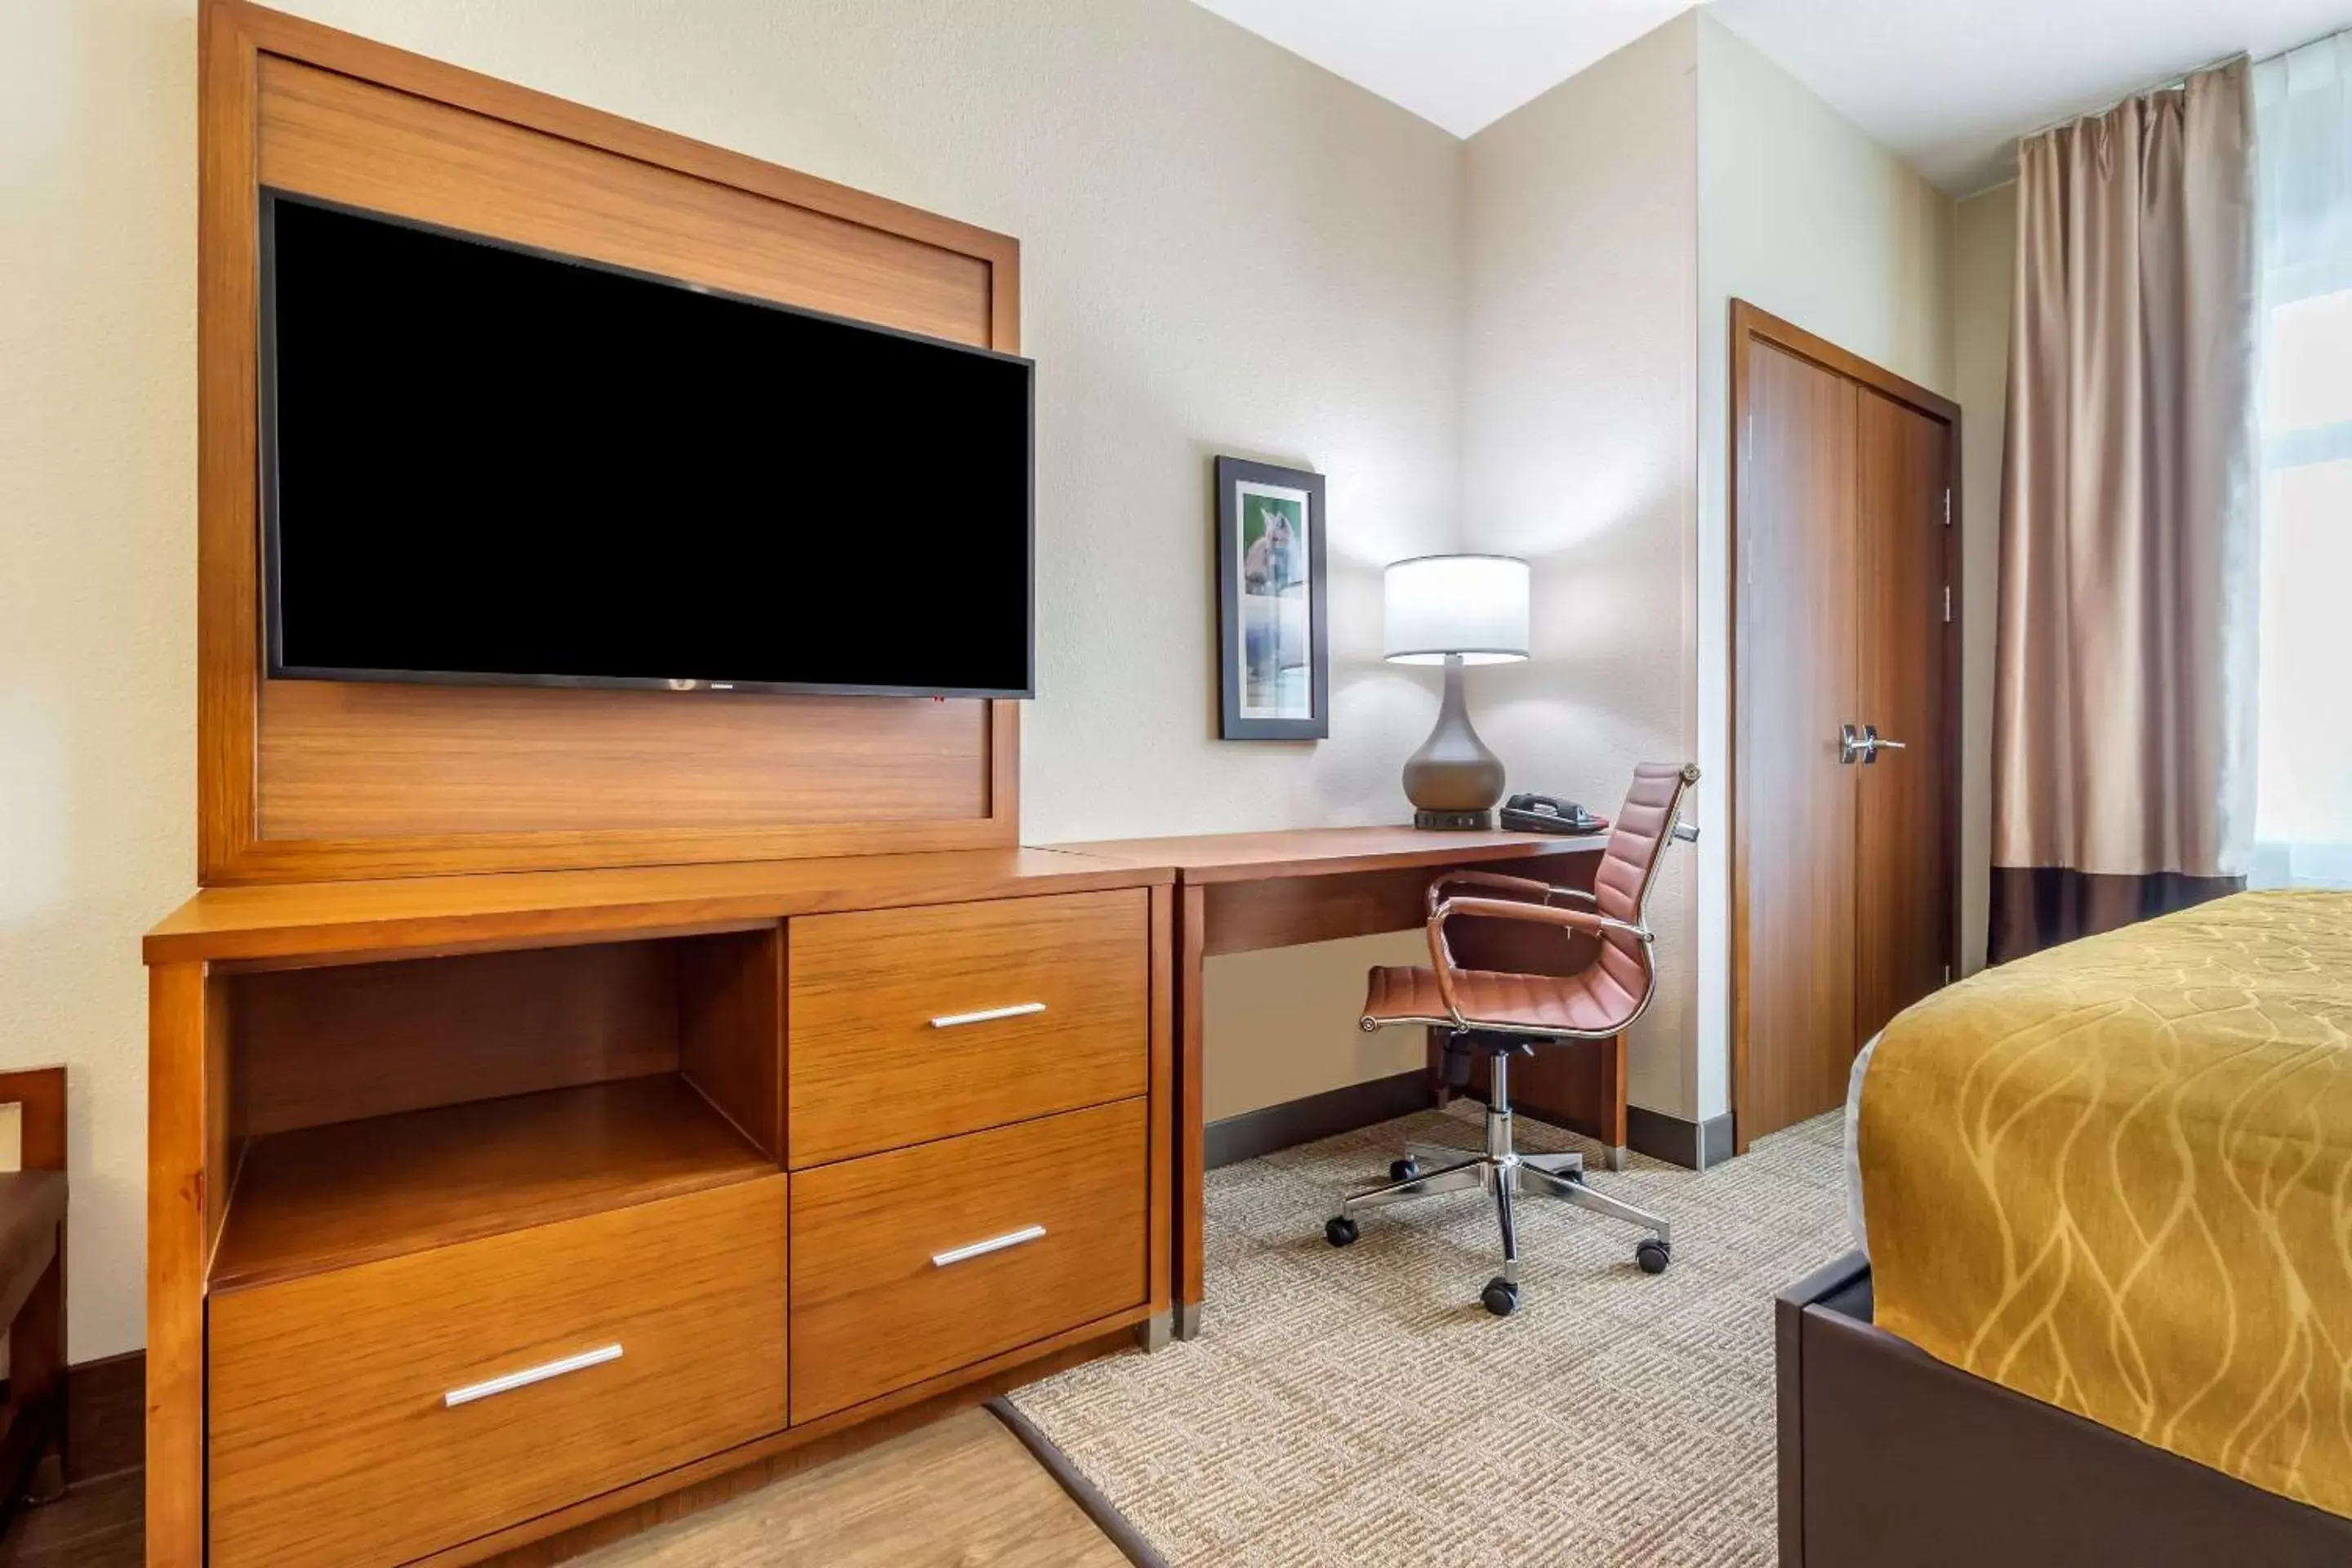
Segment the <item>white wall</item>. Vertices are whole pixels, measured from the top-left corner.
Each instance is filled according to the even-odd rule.
[[[1039,697],[1024,723],[1024,835],[1037,839],[1394,819],[1398,769],[1435,714],[1433,685],[1378,664],[1380,564],[1456,536],[1459,142],[1182,0],[714,0],[690,6],[605,0],[284,0],[315,19],[1019,236],[1024,244],[1024,349],[1040,361]],[[70,1064],[74,1173],[73,1357],[83,1361],[138,1345],[142,1334],[144,1022],[137,935],[193,889],[194,0],[13,0],[0,8],[0,1062]],[[1213,737],[1209,457],[1221,451],[1308,464],[1328,473],[1333,525],[1333,739],[1320,746],[1220,743]],[[1362,963],[1307,958],[1290,985],[1247,970],[1221,996],[1271,984],[1301,1016],[1328,1016],[1333,1070],[1366,1071],[1355,1026]]]
[[[1451,538],[1454,494],[1457,141],[1412,116],[1182,0],[860,0],[855,5],[731,0],[665,6],[627,0],[289,0],[286,10],[1013,235],[1023,240],[1024,351],[1039,361],[1039,699],[1024,712],[1024,834],[1033,840],[1392,819],[1399,766],[1434,716],[1434,696],[1379,663],[1381,565]],[[1333,583],[1333,739],[1316,747],[1214,740],[1208,459],[1219,451],[1312,466],[1328,474]]]
[[[138,1346],[143,1325],[145,1009],[139,934],[193,888],[194,808],[194,44],[192,6],[12,0],[0,7],[0,1066],[68,1065],[72,1216],[69,1351],[80,1362]]]
[[[1962,405],[1965,435],[1962,458],[1963,643],[1962,929],[1964,959],[1971,973],[1984,963],[1989,920],[1992,701],[1998,607],[1998,556],[2011,315],[2017,237],[2016,186],[2012,182],[1963,200],[1957,206],[1951,308],[1955,394]]]
[[[1696,13],[1685,13],[1471,138],[1465,200],[1463,544],[1527,557],[1534,567],[1533,651],[1528,662],[1468,672],[1474,719],[1507,767],[1511,787],[1569,795],[1612,816],[1636,762],[1691,760],[1696,741],[1690,671],[1696,272]],[[1654,896],[1662,987],[1631,1044],[1630,1095],[1636,1103],[1687,1117],[1696,1104],[1691,1036],[1696,974],[1689,856],[1674,853]]]
[[[1523,784],[1610,801],[1634,760],[1698,760],[1698,851],[1675,851],[1657,899],[1663,989],[1635,1043],[1633,1091],[1638,1104],[1701,1121],[1728,1110],[1727,354],[1729,300],[1742,297],[1939,392],[1955,387],[1948,303],[1953,223],[1952,203],[1705,12],[1689,11],[1471,139],[1465,196],[1464,543],[1526,555],[1537,563],[1537,658],[1522,667],[1475,672],[1480,727]]]
[[[1955,387],[1948,297],[1952,271],[1953,203],[1749,46],[1703,12],[1698,20],[1697,703],[1699,763],[1710,779],[1728,777],[1728,342],[1730,300],[1741,298],[1930,389],[1950,396]],[[1702,790],[1698,940],[1702,966],[1697,1018],[1697,1115],[1709,1118],[1730,1109],[1727,791]]]
[[[1723,753],[1725,301],[1738,293],[1942,391],[1956,374],[1942,317],[1950,207],[1711,19],[1686,14],[1464,143],[1181,0],[711,0],[691,6],[593,0],[281,0],[316,19],[1016,235],[1024,242],[1024,348],[1040,360],[1040,694],[1024,724],[1024,836],[1032,840],[1395,819],[1398,768],[1434,716],[1434,678],[1379,664],[1379,566],[1400,555],[1465,546],[1522,552],[1538,564],[1535,658],[1473,674],[1473,709],[1518,787],[1570,794],[1609,810],[1634,761],[1699,756],[1705,844],[1670,868],[1656,902],[1666,985],[1633,1050],[1634,1100],[1683,1117],[1725,1109]],[[194,0],[14,0],[0,8],[0,1064],[69,1063],[75,1191],[73,1355],[82,1361],[136,1346],[142,1335],[144,1020],[136,936],[193,886]],[[1319,745],[1217,743],[1213,736],[1208,458],[1222,450],[1325,470],[1334,525],[1333,740]],[[1412,935],[1214,962],[1209,982],[1211,1101],[1222,1114],[1414,1065],[1419,1037],[1368,1042],[1352,1026],[1365,963],[1411,959]],[[1975,576],[1990,535],[1970,538],[1970,647],[1992,602]],[[1970,440],[1969,527],[1996,489],[1975,476],[1990,442]]]

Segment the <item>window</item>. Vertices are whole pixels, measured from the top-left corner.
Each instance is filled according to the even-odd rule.
[[[2263,504],[2255,886],[2352,885],[2352,34],[2347,32],[2263,62],[2255,69],[2262,184],[2261,234],[2263,286]]]

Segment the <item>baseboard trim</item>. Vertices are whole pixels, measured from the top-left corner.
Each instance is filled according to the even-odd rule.
[[[1628,1144],[1634,1151],[1685,1169],[1704,1171],[1730,1159],[1734,1152],[1734,1119],[1728,1112],[1700,1122],[1635,1105],[1628,1107]]]
[[[1208,1122],[1204,1130],[1203,1154],[1205,1166],[1213,1170],[1277,1150],[1357,1130],[1431,1108],[1434,1103],[1426,1072],[1417,1069],[1344,1087]]]

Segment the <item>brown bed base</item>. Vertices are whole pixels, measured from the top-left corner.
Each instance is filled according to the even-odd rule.
[[[2341,1568],[2352,1562],[2352,1521],[2254,1487],[1943,1363],[1874,1324],[1868,1259],[1854,1252],[1782,1291],[1776,1304],[1781,1568],[2076,1568],[2109,1563],[2140,1568],[2210,1568],[2216,1563],[2277,1568]]]

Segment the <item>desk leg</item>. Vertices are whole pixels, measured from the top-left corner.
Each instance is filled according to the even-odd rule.
[[[1137,1342],[1147,1352],[1164,1349],[1173,1335],[1176,1193],[1180,1164],[1178,1128],[1181,1124],[1176,1089],[1177,889],[1172,884],[1154,887],[1150,893],[1150,1081],[1151,1113],[1148,1244],[1148,1300],[1154,1314],[1136,1330]]]
[[[1174,1221],[1175,1337],[1189,1341],[1199,1334],[1204,1288],[1204,1131],[1202,1089],[1202,1001],[1206,896],[1202,886],[1190,883],[1180,888],[1175,935],[1176,1131]]]
[[[1629,1037],[1621,1032],[1607,1042],[1608,1059],[1605,1070],[1610,1094],[1604,1107],[1604,1123],[1601,1138],[1608,1149],[1606,1163],[1611,1171],[1623,1171],[1627,1164],[1629,1107]]]

